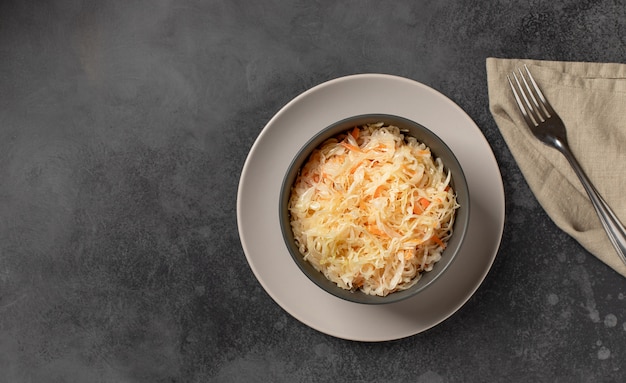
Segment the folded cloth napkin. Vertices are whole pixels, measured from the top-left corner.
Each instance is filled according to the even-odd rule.
[[[516,104],[506,77],[510,73],[526,64],[547,99],[564,122],[571,150],[596,188],[622,222],[626,224],[626,64],[605,63],[567,62],[488,58],[486,63],[490,109],[500,131],[529,186],[541,205],[555,224],[579,242],[582,246],[616,271],[626,277],[626,265],[621,261],[610,242],[583,187],[563,155],[538,140],[530,132]]]

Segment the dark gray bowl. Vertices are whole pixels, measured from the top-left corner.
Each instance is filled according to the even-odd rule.
[[[290,254],[300,269],[308,278],[325,291],[335,296],[348,301],[365,304],[382,304],[396,302],[418,294],[444,275],[445,270],[449,267],[457,255],[465,237],[469,220],[469,193],[467,183],[462,169],[455,155],[445,143],[434,133],[418,123],[398,116],[383,114],[367,114],[348,118],[335,123],[327,127],[309,140],[297,154],[289,167],[284,179],[281,189],[279,213],[282,234]],[[423,273],[419,281],[409,289],[392,293],[384,297],[369,295],[359,291],[351,291],[340,288],[318,271],[308,262],[304,260],[296,244],[290,224],[290,215],[288,209],[288,204],[292,186],[296,179],[301,168],[313,150],[326,140],[353,127],[375,122],[382,122],[399,127],[405,135],[409,135],[428,146],[435,157],[441,158],[446,169],[451,171],[451,184],[457,195],[457,200],[460,206],[456,213],[453,236],[449,239],[440,261],[436,263],[431,271]]]

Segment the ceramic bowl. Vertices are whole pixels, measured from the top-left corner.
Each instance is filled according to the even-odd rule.
[[[285,243],[292,258],[302,272],[314,283],[326,292],[344,300],[364,304],[382,304],[391,303],[406,299],[420,293],[439,279],[445,278],[445,271],[452,263],[460,250],[466,234],[469,221],[469,193],[467,183],[462,168],[453,152],[444,141],[431,131],[417,122],[399,116],[384,114],[366,114],[343,119],[324,128],[301,148],[288,168],[282,183],[279,209],[281,229]],[[292,186],[298,175],[301,168],[307,160],[311,152],[326,140],[343,132],[347,132],[356,126],[380,122],[399,127],[405,136],[412,136],[429,147],[433,155],[441,159],[446,170],[451,171],[451,185],[457,195],[457,201],[460,206],[457,210],[453,230],[453,234],[450,238],[440,260],[433,267],[431,271],[422,273],[421,277],[415,285],[408,289],[391,293],[384,297],[365,294],[360,291],[353,291],[342,289],[314,268],[309,262],[305,261],[296,244],[290,222],[290,217],[288,206]]]

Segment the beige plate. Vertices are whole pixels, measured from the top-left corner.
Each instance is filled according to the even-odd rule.
[[[241,175],[237,199],[237,220],[241,242],[250,267],[265,290],[284,310],[303,323],[328,335],[351,340],[372,342],[399,339],[425,331],[450,317],[469,299],[483,281],[497,254],[504,226],[505,203],[501,175],[491,148],[479,129],[467,114],[451,100],[423,84],[401,77],[377,74],[363,74],[339,78],[319,85],[298,96],[281,109],[267,124],[251,148]],[[422,293],[410,299],[386,305],[362,305],[337,298],[320,289],[303,274],[293,261],[282,238],[279,221],[279,200],[281,184],[287,168],[300,148],[321,129],[341,119],[365,113],[393,114],[416,121],[439,135],[455,153],[463,168],[469,185],[471,205],[470,224],[466,239],[459,254],[444,276]]]

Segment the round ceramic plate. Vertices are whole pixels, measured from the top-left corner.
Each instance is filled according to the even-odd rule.
[[[319,85],[303,93],[284,106],[267,124],[253,145],[242,170],[237,197],[237,220],[241,242],[250,267],[265,290],[284,310],[303,323],[321,332],[343,339],[374,342],[399,339],[422,332],[442,322],[456,312],[472,295],[483,281],[497,254],[504,226],[505,201],[501,175],[491,148],[479,129],[462,109],[442,94],[418,82],[397,76],[374,74],[363,74],[339,78]],[[279,199],[282,180],[293,158],[308,140],[326,126],[344,118],[367,113],[393,114],[416,121],[436,133],[453,150],[462,166],[468,182],[471,204],[469,229],[459,254],[444,276],[416,296],[399,302],[381,305],[366,305],[345,301],[322,290],[305,276],[292,259],[282,237],[279,220]]]

